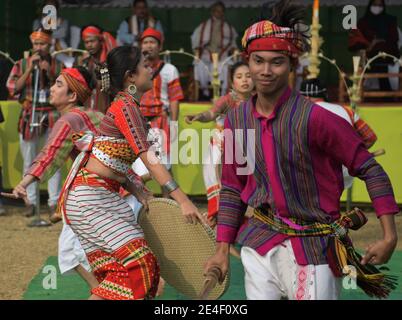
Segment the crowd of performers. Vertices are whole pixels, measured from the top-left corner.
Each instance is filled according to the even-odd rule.
[[[316,80],[305,81],[300,92],[290,89],[288,82],[290,73],[296,66],[298,58],[309,49],[308,36],[298,28],[300,9],[289,1],[281,0],[274,8],[272,18],[254,24],[245,31],[242,41],[245,60],[232,65],[230,71],[230,92],[220,98],[209,111],[186,117],[187,123],[216,121],[217,131],[212,138],[203,173],[208,197],[208,218],[203,216],[174,180],[163,158],[169,159],[169,140],[177,139],[178,132],[169,132],[168,122],[179,119],[179,102],[183,97],[177,68],[158,59],[163,42],[163,34],[155,28],[146,28],[138,38],[139,46],[117,46],[111,37],[95,26],[88,26],[82,30],[82,38],[90,55],[77,66],[65,68],[48,54],[52,35],[41,29],[31,34],[33,54],[18,61],[12,70],[7,84],[11,94],[19,99],[23,107],[18,127],[24,164],[24,177],[11,193],[16,198],[23,198],[29,206],[35,204],[35,184],[42,181],[49,182],[49,205],[57,208],[51,218],[53,222],[63,219],[63,228],[59,240],[59,264],[61,272],[77,271],[91,286],[91,299],[147,299],[156,297],[161,277],[157,259],[148,245],[137,219],[137,214],[151,196],[143,183],[150,177],[160,185],[165,194],[177,201],[187,222],[216,224],[217,241],[216,252],[206,263],[205,270],[215,266],[221,268],[223,278],[228,270],[230,245],[236,242],[242,245],[241,258],[245,273],[245,290],[248,299],[338,299],[343,274],[339,246],[346,247],[348,263],[357,268],[358,283],[369,296],[385,297],[394,286],[393,278],[383,274],[373,266],[389,261],[397,242],[394,216],[398,211],[389,177],[367,149],[377,140],[375,134],[368,125],[348,108],[326,102],[326,89]],[[383,231],[383,238],[369,246],[362,258],[356,253],[347,235],[347,229],[355,227],[366,218],[360,211],[353,218],[340,214],[340,197],[344,188],[350,185],[351,176],[364,180]],[[223,129],[231,131],[255,129],[255,170],[247,175],[237,174],[244,164],[221,162],[225,154]],[[69,157],[74,160],[62,189],[60,185],[60,169]],[[29,125],[32,121],[32,105],[35,98],[41,126],[32,132]],[[37,156],[33,151],[41,135],[47,135],[47,142]],[[247,155],[247,140],[245,135],[240,149]],[[39,69],[39,82],[36,90],[34,74]],[[255,210],[251,216],[244,216],[248,206]],[[165,131],[168,141],[162,139],[158,129]]]

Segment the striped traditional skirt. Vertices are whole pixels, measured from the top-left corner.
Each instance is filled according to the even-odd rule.
[[[106,299],[117,300],[133,300],[151,298],[155,296],[159,279],[159,267],[155,257],[144,239],[143,231],[137,223],[131,207],[119,195],[120,184],[113,180],[102,178],[84,168],[79,171],[69,191],[66,202],[66,216],[71,227],[78,237],[90,263],[92,269],[99,282],[99,286],[92,290],[92,293]]]

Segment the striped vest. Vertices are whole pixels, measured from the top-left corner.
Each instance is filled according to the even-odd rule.
[[[308,130],[309,119],[314,103],[293,91],[287,101],[277,109],[276,118],[272,120],[272,130],[275,149],[276,153],[275,158],[277,170],[290,217],[299,219],[307,223],[315,222],[328,223],[332,222],[332,217],[319,208],[319,195],[314,176],[311,156],[309,151]],[[257,187],[247,203],[252,207],[268,206],[275,212],[275,203],[265,161],[262,144],[263,135],[260,120],[254,116],[252,99],[250,99],[228,113],[227,116],[233,130],[243,129],[243,154],[246,155],[247,145],[247,129],[254,129],[256,134],[255,141],[255,169],[253,174]],[[325,238],[315,237],[301,238],[306,254],[307,261],[312,264],[326,264],[325,254],[326,244]],[[251,230],[247,228],[237,237],[240,243],[255,248],[261,245],[268,239],[272,238],[277,233],[266,226],[261,226],[268,234],[261,236],[260,229],[258,238],[256,231],[254,240]],[[252,218],[249,224],[254,227],[261,223]]]

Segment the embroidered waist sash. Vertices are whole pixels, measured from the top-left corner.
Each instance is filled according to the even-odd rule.
[[[280,233],[292,236],[302,237],[313,236],[322,236],[329,235],[329,239],[327,251],[327,259],[330,267],[335,276],[340,277],[346,275],[352,276],[356,278],[358,285],[369,297],[386,298],[392,290],[396,289],[397,277],[383,274],[375,266],[370,264],[362,265],[360,262],[362,258],[360,254],[356,252],[348,235],[348,229],[356,230],[360,229],[367,221],[364,212],[357,208],[343,215],[337,220],[330,224],[320,223],[307,223],[294,218],[286,218],[275,215],[271,209],[264,207],[260,207],[254,210],[254,217],[259,220],[267,224],[274,230]],[[356,271],[352,270],[349,266],[353,266]]]

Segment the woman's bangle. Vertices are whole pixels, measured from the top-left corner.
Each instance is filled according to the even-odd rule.
[[[172,192],[179,188],[178,184],[173,180],[168,181],[166,184],[164,184],[162,188],[168,193],[170,194]]]

